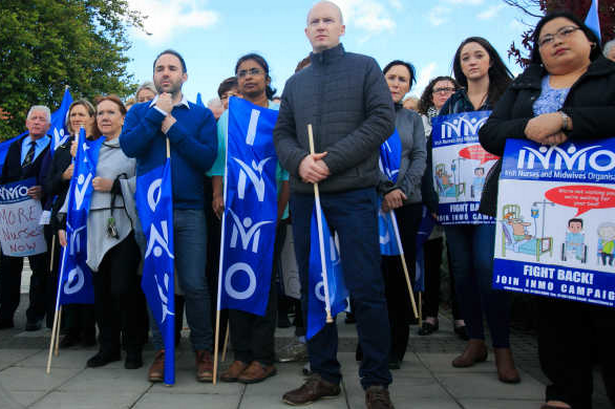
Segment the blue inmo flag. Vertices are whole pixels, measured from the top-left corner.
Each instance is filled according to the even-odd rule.
[[[380,168],[383,173],[391,182],[396,183],[399,171],[402,150],[401,139],[396,128],[394,132],[380,147],[380,155],[379,162]],[[381,209],[381,200],[379,206],[378,218],[379,226],[379,237],[381,252],[382,255],[392,256],[401,254],[398,244],[396,232],[397,224],[393,210],[385,214]]]
[[[397,129],[395,129],[393,134],[380,146],[380,155],[379,162],[380,168],[387,178],[394,183],[396,183],[401,162],[401,157],[402,149],[401,140]]]
[[[0,175],[2,174],[2,170],[6,156],[8,152],[8,150],[11,144],[20,138],[28,134],[28,131],[25,132],[19,135],[8,140],[4,141],[0,143]]]
[[[137,209],[147,244],[143,264],[143,276],[141,285],[153,316],[163,337],[165,352],[164,383],[170,385],[175,383],[175,353],[174,272],[173,212],[172,195],[172,186],[170,160],[168,157],[165,164],[137,177],[136,200]]]
[[[592,0],[592,3],[585,20],[585,24],[595,33],[601,42],[601,33],[599,17],[598,8],[598,0]]]
[[[203,103],[202,96],[200,92],[198,92],[197,95],[196,100],[196,104],[201,106],[204,107],[205,107],[205,104]]]
[[[84,128],[79,132],[77,153],[74,162],[74,172],[71,180],[67,199],[68,201],[66,231],[67,245],[63,250],[58,289],[58,305],[77,303],[90,304],[94,302],[94,295],[92,279],[92,273],[86,263],[87,257],[87,222],[93,190],[92,181],[96,174],[96,169],[100,148],[105,138],[92,141],[86,139]]]
[[[339,250],[336,242],[331,234],[325,217],[321,213],[322,233],[322,243],[319,237],[316,203],[312,214],[310,230],[309,286],[308,293],[307,336],[308,341],[325,327],[326,319],[325,286],[323,276],[326,272],[327,277],[329,298],[332,318],[347,308],[347,298],[349,294],[344,282]],[[324,269],[321,254],[321,246],[323,247],[325,263]]]
[[[396,231],[397,223],[394,211],[392,210],[386,213],[382,211],[381,205],[382,201],[380,199],[378,214],[379,234],[379,238],[381,255],[392,256],[400,255],[401,251],[398,244]]]
[[[277,120],[278,111],[257,106],[243,99],[232,97],[229,102],[228,137],[226,145],[226,161],[224,186],[225,210],[222,223],[222,237],[220,263],[218,309],[228,308],[240,310],[263,316],[268,303],[273,259],[273,251],[276,231],[277,205],[276,168],[278,162],[273,143],[273,129]]]
[[[66,87],[60,107],[56,111],[51,114],[51,126],[49,132],[51,136],[50,149],[50,155],[53,155],[55,150],[66,142],[70,135],[66,126],[66,120],[71,103],[72,104],[73,100],[68,88]]]

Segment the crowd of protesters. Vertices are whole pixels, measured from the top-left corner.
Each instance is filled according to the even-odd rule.
[[[416,82],[415,67],[400,56],[381,71],[373,58],[346,51],[339,39],[345,32],[341,11],[333,2],[321,1],[309,10],[305,32],[314,52],[300,63],[275,102],[267,60],[255,53],[238,58],[233,75],[221,82],[217,97],[209,101],[208,108],[188,102],[181,88],[188,78],[186,62],[178,52],[165,49],[153,62],[153,82],[145,82],[126,105],[115,95],[100,96],[93,104],[82,98],[71,104],[65,121],[71,137],[51,155],[49,144],[50,110],[35,104],[26,115],[27,134],[11,145],[1,173],[1,184],[34,177],[38,183],[27,192],[51,211],[50,223],[44,228],[49,252],[28,258],[32,270],[26,331],[35,331],[53,322],[61,246],[66,246],[67,191],[74,171],[75,141],[81,127],[89,140],[102,139],[87,222],[87,263],[94,275],[95,303],[65,306],[60,348],[97,345],[100,350],[86,362],[88,367],[100,367],[124,357],[126,370],[142,367],[142,347],[150,340],[157,352],[148,372],[149,382],[163,381],[165,353],[160,332],[148,311],[140,283],[140,266],[145,250],[134,201],[135,177],[163,163],[168,139],[172,161],[176,287],[176,340],[180,341],[184,309],[195,357],[195,377],[202,382],[213,381],[213,329],[221,232],[220,219],[225,210],[224,183],[229,98],[240,97],[258,106],[280,111],[272,138],[279,160],[277,172],[278,218],[270,292],[264,317],[231,309],[227,316],[234,362],[219,378],[225,382],[257,383],[277,374],[275,363],[309,359],[307,382],[282,396],[287,404],[300,405],[340,394],[340,364],[337,360],[337,328],[329,324],[307,342],[305,336],[311,213],[314,205],[313,184],[319,184],[321,205],[330,227],[338,233],[341,261],[359,337],[357,355],[367,408],[393,408],[388,391],[392,371],[403,364],[413,317],[408,288],[398,258],[379,255],[377,211],[395,211],[407,265],[415,269],[415,242],[422,216],[437,218],[438,200],[432,175],[431,118],[471,111],[494,111],[480,131],[480,144],[490,153],[502,157],[506,138],[523,138],[547,145],[557,145],[567,140],[611,137],[614,133],[615,51],[612,40],[603,49],[595,33],[576,17],[564,11],[546,15],[535,27],[530,66],[514,80],[495,48],[483,37],[463,39],[452,59],[453,75],[433,77],[411,111],[403,100]],[[509,340],[510,295],[491,288],[495,224],[437,226],[422,249],[425,263],[424,320],[417,333],[425,337],[439,330],[440,279],[443,254],[448,259],[455,334],[468,342],[463,352],[451,362],[454,368],[470,367],[487,359],[489,348],[485,341],[484,317],[489,330],[499,381],[507,383],[521,382]],[[540,297],[538,301],[539,363],[550,382],[542,408],[591,408],[593,363],[600,363],[609,399],[615,404],[615,355],[612,349],[615,319],[611,308]],[[0,329],[12,328],[18,303],[23,258],[2,255],[0,266]],[[290,300],[280,288],[282,247],[290,224],[293,233],[295,255],[302,286],[301,302]],[[396,129],[402,145],[399,173],[395,182],[384,177],[378,165],[379,148]],[[288,326],[288,308],[295,311],[296,340],[283,351],[274,351],[275,326]],[[500,169],[496,168],[487,178],[479,211],[494,217]],[[316,152],[310,152],[307,123],[314,124]]]

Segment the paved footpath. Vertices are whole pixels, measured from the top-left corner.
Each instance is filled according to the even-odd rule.
[[[227,384],[221,383],[217,385],[199,383],[193,378],[194,358],[185,334],[177,354],[177,384],[172,387],[146,382],[147,367],[153,358],[154,352],[151,347],[144,352],[145,367],[137,370],[125,370],[121,361],[98,369],[85,368],[85,361],[96,352],[96,348],[63,350],[54,359],[50,376],[45,373],[50,330],[46,329],[31,333],[23,332],[23,305],[28,303],[23,296],[16,329],[0,331],[0,409],[27,408],[97,409],[122,408],[149,409],[168,408],[187,409],[191,408],[240,409],[291,408],[280,401],[283,393],[303,383],[302,363],[277,364],[278,375],[256,385]],[[514,330],[512,340],[514,353],[521,371],[522,381],[519,385],[508,385],[498,382],[492,353],[486,362],[467,369],[455,369],[449,363],[465,345],[452,334],[451,321],[443,315],[440,322],[441,330],[429,337],[418,337],[413,326],[409,350],[401,369],[393,371],[394,382],[390,387],[392,398],[397,408],[436,409],[539,409],[542,398],[545,380],[538,367],[535,336]],[[338,325],[340,332],[340,358],[343,374],[342,394],[338,398],[314,403],[310,408],[364,408],[364,393],[360,387],[353,353],[356,343],[355,326],[342,323]],[[609,409],[600,378],[596,377],[595,409]],[[292,330],[287,329],[276,332],[276,343],[279,348],[292,340]],[[228,361],[222,364],[222,369],[229,365]]]

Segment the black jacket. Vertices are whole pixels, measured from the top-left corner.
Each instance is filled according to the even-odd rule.
[[[571,118],[574,129],[566,134],[570,140],[597,139],[615,136],[615,63],[601,56],[590,64],[587,70],[572,86],[561,110]],[[499,156],[503,156],[506,139],[511,138],[525,139],[525,128],[529,120],[534,117],[533,110],[534,101],[540,96],[542,78],[548,74],[542,66],[532,64],[512,83],[496,105],[488,120],[479,132],[479,139],[484,149],[491,153]],[[480,212],[495,217],[499,175],[501,170],[500,160],[487,177],[481,200]]]
[[[323,159],[332,174],[319,185],[321,192],[337,192],[377,186],[380,173],[378,166],[379,147],[394,131],[395,114],[392,99],[382,72],[373,58],[358,54],[344,52],[342,44],[318,54],[311,54],[311,65],[292,76],[285,85],[277,123],[274,130],[274,141],[279,160],[284,168],[289,171],[292,192],[313,193],[313,185],[302,182],[298,173],[299,163],[310,153],[307,126],[312,123],[314,134],[315,152],[329,152]]]
[[[62,179],[62,175],[71,163],[72,157],[70,153],[70,148],[73,140],[72,136],[62,145],[56,149],[49,169],[43,180],[43,188],[46,195],[56,198],[52,206],[52,223],[55,227],[56,216],[59,210],[62,206],[64,202],[70,186],[70,180],[66,180]]]

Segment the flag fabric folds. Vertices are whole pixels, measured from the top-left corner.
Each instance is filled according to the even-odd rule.
[[[386,175],[388,179],[394,183],[396,183],[401,162],[401,157],[402,149],[401,140],[397,129],[395,129],[393,134],[380,146],[380,153],[379,164],[382,172]]]
[[[229,102],[228,137],[226,145],[226,160],[224,188],[225,208],[222,224],[222,237],[220,263],[218,309],[229,308],[264,316],[269,297],[276,229],[277,207],[276,167],[278,162],[273,143],[273,129],[277,120],[278,111],[257,106],[245,100],[232,97]]]
[[[380,152],[379,165],[382,172],[391,182],[396,183],[400,167],[402,150],[401,139],[396,128],[394,132],[380,147]],[[382,200],[380,201],[378,214],[379,232],[379,237],[381,252],[382,255],[393,256],[401,254],[396,238],[395,229],[393,225],[396,221],[393,212],[384,213],[381,209]]]
[[[585,24],[595,33],[600,41],[602,41],[601,36],[598,7],[598,0],[592,0],[592,3],[585,20]]]
[[[382,199],[379,203],[378,215],[380,251],[381,255],[392,256],[400,255],[401,253],[397,240],[397,236],[395,231],[395,227],[397,224],[394,211],[383,212],[381,207]],[[395,226],[392,224],[395,223]]]
[[[306,336],[308,340],[322,330],[326,324],[326,311],[324,281],[323,276],[326,269],[330,302],[331,314],[333,318],[341,312],[346,310],[349,293],[344,282],[340,256],[337,243],[330,231],[324,214],[321,215],[325,259],[326,265],[324,270],[321,257],[316,207],[316,203],[311,217],[310,236],[310,253],[309,262],[307,331]]]
[[[173,211],[171,170],[170,161],[168,157],[165,164],[137,177],[136,200],[136,205],[145,238],[147,244],[143,262],[143,276],[141,285],[155,320],[162,335],[166,353],[165,354],[164,383],[170,385],[175,383],[175,351],[174,271]]]
[[[63,250],[59,279],[57,304],[61,305],[74,303],[89,304],[94,303],[94,295],[92,277],[92,273],[86,263],[87,257],[87,222],[93,190],[92,181],[96,174],[96,169],[100,147],[105,139],[103,138],[93,141],[86,140],[84,128],[79,132],[77,153],[74,162],[74,172],[70,184],[67,198],[68,202],[66,221],[66,235],[67,245]]]
[[[6,156],[8,152],[8,150],[11,144],[20,138],[28,134],[28,131],[25,132],[17,136],[5,141],[0,142],[0,175],[2,174],[2,170]]]
[[[51,124],[49,132],[51,136],[50,149],[50,155],[53,155],[56,149],[67,141],[70,135],[66,125],[66,120],[71,103],[72,104],[73,100],[68,88],[66,87],[60,107],[56,111],[51,114]]]

